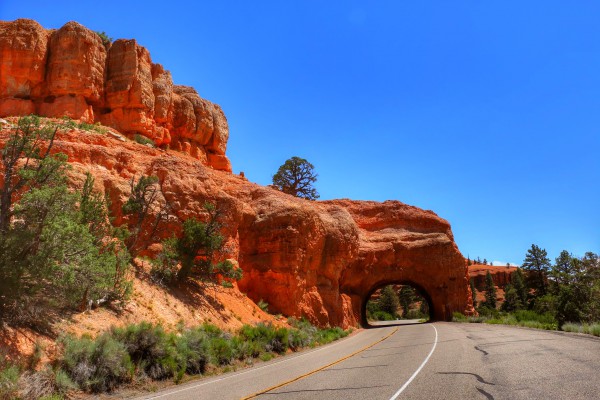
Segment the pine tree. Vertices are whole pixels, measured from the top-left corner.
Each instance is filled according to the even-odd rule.
[[[546,277],[548,271],[551,265],[546,250],[541,248],[534,244],[532,244],[531,248],[528,250],[524,261],[522,267],[527,273],[527,278],[529,282],[529,286],[535,290],[536,297],[545,296],[548,292]]]
[[[394,290],[392,284],[384,287],[381,291],[380,297],[378,302],[380,310],[390,314],[395,318],[397,317],[397,312],[399,305],[399,300],[398,296]]]
[[[496,307],[496,289],[491,273],[487,271],[485,282],[485,305],[490,308],[495,309]]]
[[[471,278],[470,281],[470,286],[472,294],[473,306],[474,307],[476,307],[477,306],[477,302],[476,297],[477,293],[473,278]]]
[[[402,286],[402,287],[399,293],[399,301],[402,308],[402,317],[406,319],[411,305],[414,301],[415,296],[415,292],[413,288],[409,286]]]
[[[521,304],[524,308],[527,304],[528,298],[528,289],[525,284],[525,281],[522,270],[518,267],[517,270],[511,274],[511,282],[519,298]]]
[[[511,284],[507,284],[505,288],[505,298],[501,308],[504,311],[511,312],[522,308],[521,302],[517,291]]]

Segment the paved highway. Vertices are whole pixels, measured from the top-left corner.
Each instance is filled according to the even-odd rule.
[[[413,324],[397,322],[362,331],[350,337],[323,347],[259,364],[253,368],[193,382],[139,398],[172,400],[207,399],[381,399],[600,399],[600,340],[593,337],[494,325],[449,323]]]

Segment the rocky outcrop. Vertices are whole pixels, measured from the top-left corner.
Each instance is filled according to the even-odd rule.
[[[157,146],[170,146],[191,156],[216,169],[231,172],[231,165],[225,154],[229,134],[227,120],[220,107],[200,97],[193,88],[173,85],[171,74],[160,65],[152,63],[149,51],[133,40],[120,39],[105,46],[98,34],[75,22],[70,22],[57,30],[46,30],[33,20],[21,19],[11,22],[0,22],[0,117],[27,115],[33,113],[49,117],[68,117],[90,123],[99,122],[130,136],[137,134],[152,139]]]
[[[320,325],[357,326],[364,316],[363,306],[371,293],[381,286],[391,283],[410,283],[420,289],[430,302],[434,319],[447,320],[453,311],[473,313],[466,264],[456,245],[448,222],[433,213],[395,201],[378,202],[342,200],[326,201],[308,201],[285,194],[275,189],[254,184],[242,177],[208,168],[200,162],[176,152],[151,148],[129,141],[119,141],[110,136],[74,130],[58,135],[54,150],[67,154],[74,171],[74,182],[83,181],[83,173],[89,170],[95,177],[98,190],[104,191],[111,200],[116,223],[125,222],[119,210],[129,194],[131,177],[142,174],[158,176],[162,190],[161,201],[168,201],[176,219],[164,233],[168,236],[180,229],[181,221],[191,217],[204,218],[203,204],[207,201],[215,203],[223,210],[224,222],[223,233],[227,239],[227,253],[223,257],[237,260],[244,273],[238,288],[255,301],[262,299],[269,303],[270,312],[299,317],[303,316]],[[195,115],[205,116],[200,102],[188,100]],[[6,128],[0,137],[0,143],[9,135]],[[190,93],[173,91],[181,97]],[[204,132],[196,130],[194,135],[201,136]]]

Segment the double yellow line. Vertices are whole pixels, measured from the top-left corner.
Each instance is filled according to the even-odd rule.
[[[249,400],[261,395],[289,384],[307,377],[325,369],[335,365],[344,361],[362,352],[367,350],[372,347],[385,340],[397,332],[399,328],[397,328],[389,334],[375,342],[357,351],[335,361],[331,363],[309,372],[292,379],[268,388],[245,397],[241,398],[241,400]]]

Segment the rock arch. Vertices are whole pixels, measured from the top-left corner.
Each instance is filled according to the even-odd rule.
[[[285,315],[302,316],[319,325],[356,326],[364,322],[364,303],[372,291],[386,283],[411,282],[429,296],[432,320],[450,320],[453,311],[469,314],[473,312],[466,262],[455,243],[449,223],[431,211],[427,211],[395,201],[377,202],[369,201],[336,200],[321,202],[309,202],[288,197],[285,202],[274,198],[271,192],[257,191],[254,195],[253,207],[256,211],[256,217],[249,217],[239,231],[240,249],[240,265],[244,270],[244,278],[240,283],[240,289],[257,301],[262,299],[268,302],[271,310]]]

